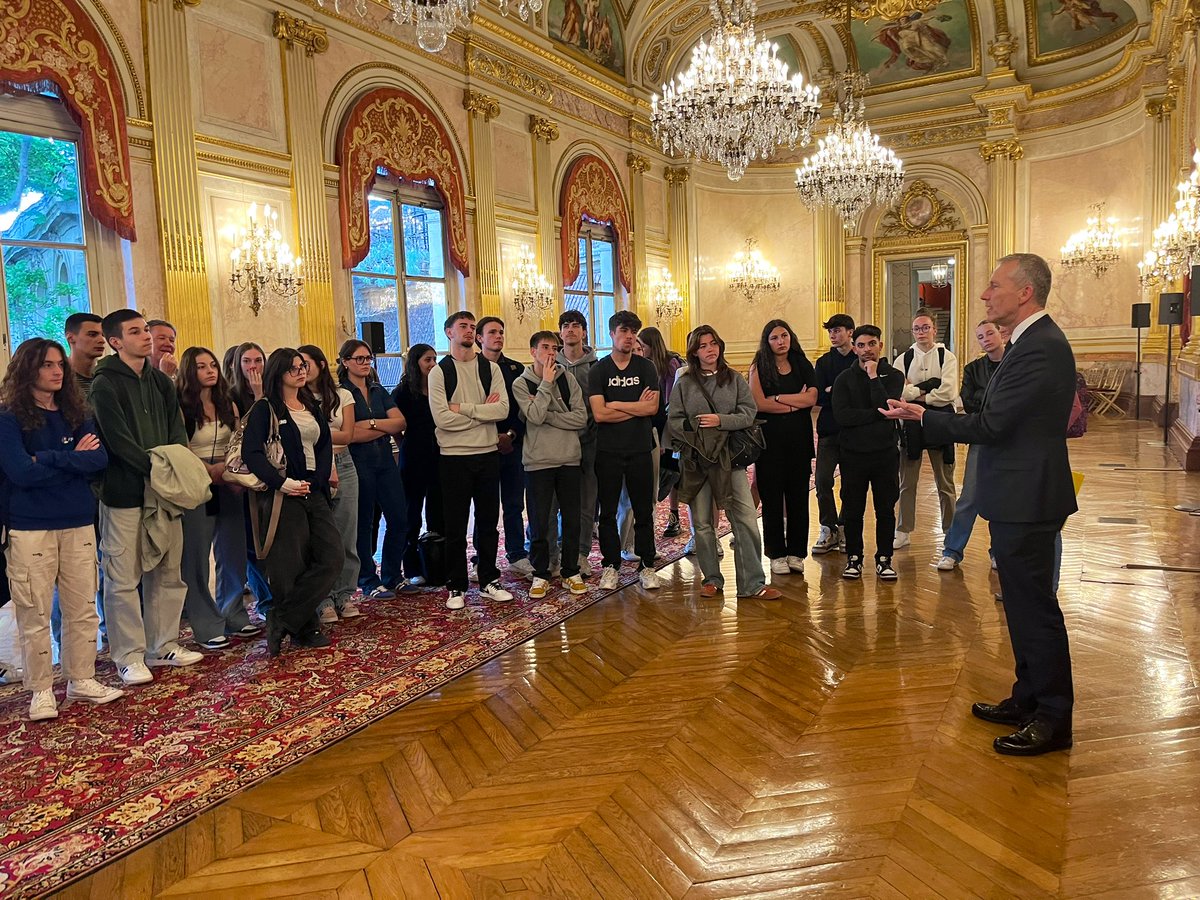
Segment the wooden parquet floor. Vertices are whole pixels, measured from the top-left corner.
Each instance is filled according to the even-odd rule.
[[[808,561],[808,578],[784,577],[784,602],[701,601],[690,561],[665,570],[674,586],[653,596],[629,588],[363,731],[232,800],[60,893],[68,898],[235,897],[423,898],[1012,897],[1200,897],[1200,574],[1121,569],[1124,564],[1200,566],[1200,519],[1170,509],[1174,503],[1200,499],[1200,476],[1150,469],[1173,466],[1150,426],[1127,424],[1094,430],[1071,447],[1074,467],[1085,473],[1081,512],[1067,525],[1061,594],[1072,640],[1078,697],[1073,751],[1031,759],[997,757],[989,745],[1003,729],[971,718],[970,702],[1007,696],[1013,666],[981,522],[962,570],[934,571],[936,504],[927,470],[922,487],[921,528],[911,548],[898,553],[899,582],[843,582],[839,554]]]

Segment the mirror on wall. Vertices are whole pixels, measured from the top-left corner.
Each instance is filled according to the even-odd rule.
[[[958,261],[954,255],[932,255],[918,258],[891,259],[886,262],[885,283],[887,318],[891,328],[887,337],[891,357],[902,353],[912,344],[911,323],[916,312],[923,308],[932,311],[937,331],[937,339],[953,352],[958,353],[955,336],[960,324],[954,319],[958,296]]]

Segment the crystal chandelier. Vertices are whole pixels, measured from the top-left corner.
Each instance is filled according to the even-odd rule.
[[[694,48],[690,65],[672,84],[663,84],[662,95],[652,97],[651,127],[666,154],[688,156],[722,165],[731,181],[739,181],[751,161],[770,157],[778,148],[808,145],[820,108],[818,87],[805,83],[800,72],[788,77],[788,66],[777,57],[778,46],[768,41],[757,41],[754,21],[756,0],[709,0],[714,29],[708,40],[703,40]]]
[[[890,205],[896,200],[903,182],[903,165],[892,151],[880,145],[878,136],[872,133],[866,122],[864,93],[869,81],[865,74],[850,69],[840,76],[839,94],[835,107],[833,128],[819,143],[817,152],[806,159],[796,171],[796,187],[804,204],[811,210],[829,206],[836,210],[847,230],[853,228],[864,210],[872,204]]]
[[[955,263],[954,259],[950,259],[945,263],[937,263],[931,266],[931,282],[934,288],[943,288],[949,286],[952,267]]]
[[[652,297],[656,312],[656,316],[659,321],[668,322],[681,319],[684,311],[684,300],[678,289],[673,282],[670,271],[664,267],[661,271],[660,281],[653,288]]]
[[[230,286],[237,293],[250,293],[250,310],[257,316],[265,306],[280,308],[297,305],[303,302],[299,295],[304,283],[302,259],[294,256],[288,244],[284,241],[277,226],[278,214],[268,205],[263,206],[261,223],[258,217],[257,204],[251,204],[248,213],[248,224],[237,228],[232,234],[235,246],[230,255],[231,265]]]
[[[1102,277],[1111,265],[1119,260],[1120,245],[1115,226],[1116,220],[1110,217],[1106,220],[1103,215],[1105,203],[1101,202],[1091,205],[1093,214],[1087,218],[1087,228],[1071,235],[1061,250],[1061,264],[1068,271],[1078,269],[1090,269],[1096,278]]]
[[[449,33],[457,27],[468,28],[479,0],[385,0],[391,11],[390,18],[399,25],[415,25],[418,44],[425,51],[435,53],[444,49]],[[529,17],[542,9],[544,0],[519,0],[515,10],[522,21],[528,21]],[[368,17],[368,0],[354,0],[353,4],[356,14],[363,19]],[[510,11],[510,0],[497,0],[501,15],[508,16]],[[342,0],[333,0],[334,9],[340,13]],[[328,0],[318,0],[319,6],[324,7]]]
[[[539,316],[550,310],[553,305],[554,296],[551,284],[539,270],[529,246],[523,246],[512,283],[513,303],[519,321],[524,321],[527,316]]]
[[[1194,168],[1186,179],[1176,187],[1179,194],[1173,213],[1155,228],[1151,248],[1139,264],[1139,282],[1143,290],[1178,279],[1184,275],[1192,265],[1200,261],[1200,150],[1193,157]]]
[[[759,294],[777,292],[780,287],[780,277],[777,269],[766,260],[756,246],[757,242],[754,238],[747,238],[745,252],[739,251],[727,268],[727,285],[730,289],[742,294],[748,301],[754,301]]]

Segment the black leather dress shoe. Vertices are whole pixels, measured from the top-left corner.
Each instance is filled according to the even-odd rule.
[[[280,655],[282,647],[282,639],[285,632],[284,626],[273,610],[269,610],[266,617],[267,635],[267,643],[269,655],[272,659]]]
[[[332,642],[329,637],[319,630],[312,630],[293,638],[293,643],[309,648],[322,648],[330,646]]]
[[[974,716],[989,722],[1017,727],[1021,727],[1032,718],[1033,712],[1020,706],[1010,697],[997,704],[991,704],[979,702],[973,704],[971,710]]]
[[[1042,719],[1033,719],[1018,731],[1012,734],[994,740],[994,750],[999,754],[1021,756],[1033,756],[1070,748],[1073,743],[1070,725],[1057,725]]]

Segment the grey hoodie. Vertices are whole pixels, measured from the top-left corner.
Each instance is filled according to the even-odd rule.
[[[585,345],[583,357],[573,363],[566,358],[564,350],[560,350],[557,356],[557,363],[565,371],[571,374],[582,390],[587,420],[579,435],[581,441],[594,441],[596,437],[595,425],[588,398],[588,390],[590,369],[598,361],[594,349]]]
[[[586,428],[588,415],[584,395],[576,379],[567,371],[560,372],[554,383],[549,383],[536,374],[531,364],[514,383],[513,393],[521,418],[526,424],[522,456],[524,468],[528,471],[533,471],[564,466],[578,466],[581,460],[580,429]],[[564,405],[559,384],[565,381],[569,389],[570,409]]]

